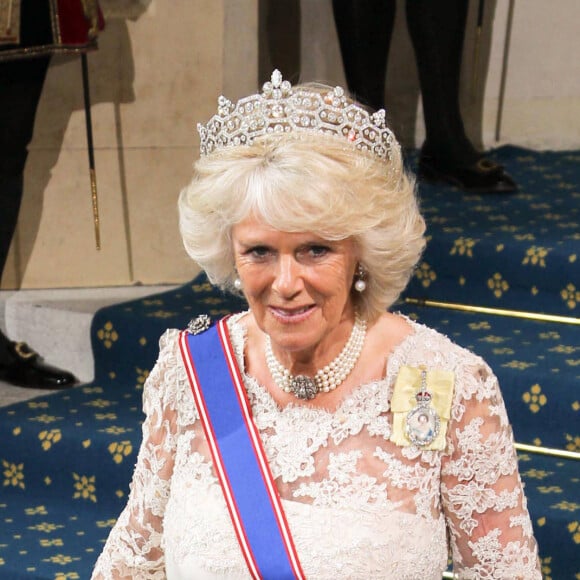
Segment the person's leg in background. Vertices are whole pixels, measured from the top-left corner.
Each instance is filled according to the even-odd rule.
[[[384,108],[385,84],[388,57],[395,16],[396,4],[395,0],[333,0],[333,11],[348,89],[358,101],[375,109]]]
[[[422,148],[419,164],[419,175],[428,180],[448,182],[470,191],[510,192],[518,189],[510,176],[506,174],[502,167],[492,162],[476,151],[465,133],[459,101],[460,78],[465,30],[469,0],[406,0],[407,25],[415,52],[421,87],[426,133],[426,140]]]
[[[407,22],[416,57],[421,87],[427,139],[423,147],[419,165],[419,175],[425,179],[450,183],[468,191],[503,192],[516,191],[516,185],[500,166],[496,165],[476,151],[465,133],[459,103],[459,82],[468,0],[406,0]],[[395,0],[333,0],[333,10],[348,88],[360,101],[376,109],[384,107],[385,79],[396,6]]]
[[[0,63],[0,115],[2,130],[0,134],[0,206],[2,210],[0,214],[0,273],[4,268],[8,252],[17,223],[22,194],[24,170],[28,153],[28,145],[32,137],[37,106],[39,101],[49,61],[49,56],[31,59],[13,60]]]
[[[49,62],[49,56],[30,59],[13,60],[0,63],[0,166],[0,276],[3,271],[18,218],[23,189],[23,175],[28,152],[28,145],[32,137],[36,112]],[[76,383],[73,375],[43,362],[41,358],[24,343],[14,343],[0,331],[0,379],[19,386],[39,388],[64,388]]]

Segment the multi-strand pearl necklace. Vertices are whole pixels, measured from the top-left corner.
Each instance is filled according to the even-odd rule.
[[[311,399],[321,392],[328,392],[337,388],[348,376],[352,371],[362,351],[366,335],[366,321],[360,318],[357,312],[351,334],[343,349],[335,359],[323,368],[317,371],[314,377],[302,375],[293,376],[276,358],[273,352],[270,337],[266,334],[265,350],[266,362],[270,373],[275,383],[283,390],[288,393],[292,393],[299,399]]]

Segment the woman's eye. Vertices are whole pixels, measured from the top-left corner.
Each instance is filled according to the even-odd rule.
[[[266,257],[269,253],[269,249],[267,247],[261,246],[255,246],[257,247],[250,248],[246,253],[250,256],[257,259],[262,259]]]
[[[329,249],[327,246],[319,245],[313,245],[308,248],[308,249],[311,256],[316,257],[322,257],[326,255],[329,251]]]

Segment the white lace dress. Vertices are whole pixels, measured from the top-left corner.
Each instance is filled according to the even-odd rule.
[[[273,472],[306,579],[441,579],[450,553],[460,579],[541,579],[536,546],[517,467],[510,428],[496,378],[482,359],[464,350],[434,330],[413,323],[413,332],[390,355],[384,379],[358,387],[333,413],[297,404],[279,408],[266,390],[251,377],[243,375],[252,409]],[[145,386],[143,438],[127,505],[115,525],[94,570],[93,579],[125,578],[182,580],[199,579],[236,579],[249,577],[212,464],[179,351],[177,330],[168,330],[162,339],[160,356]],[[396,376],[403,365],[452,370],[455,374],[454,398],[445,451],[421,451],[412,446],[398,446],[390,441],[392,421],[389,405]],[[229,323],[232,340],[243,373],[244,332],[235,315]]]

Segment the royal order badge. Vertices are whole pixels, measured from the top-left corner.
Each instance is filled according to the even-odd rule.
[[[421,385],[415,396],[416,406],[410,410],[406,418],[405,425],[405,434],[412,443],[420,447],[424,447],[431,444],[440,432],[440,417],[431,405],[432,395],[427,388],[426,373],[424,369],[421,374]]]
[[[447,427],[450,419],[455,380],[453,371],[435,368],[429,370],[424,366],[413,367],[409,366],[402,366],[399,370],[395,383],[390,403],[393,419],[392,429],[390,440],[400,446],[415,446],[423,450],[443,450],[446,445],[446,439]]]

